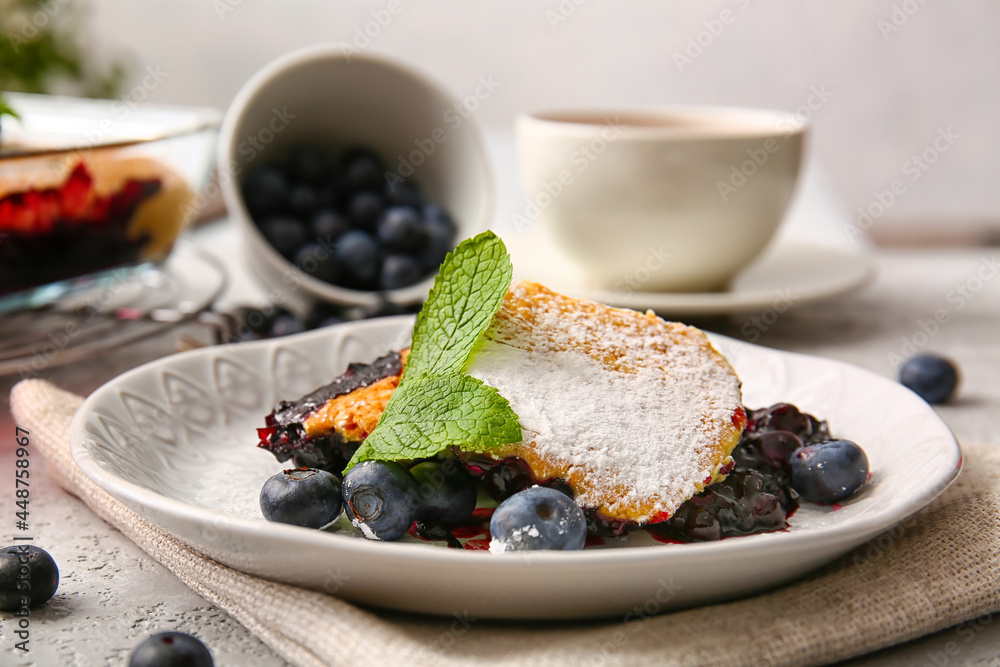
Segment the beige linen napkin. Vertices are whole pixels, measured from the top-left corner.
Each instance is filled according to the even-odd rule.
[[[965,447],[965,471],[955,485],[924,511],[816,574],[775,591],[744,600],[673,613],[626,624],[615,620],[572,624],[518,624],[476,621],[467,628],[453,619],[372,613],[330,596],[256,578],[211,561],[126,508],[85,477],[69,455],[68,432],[71,419],[82,399],[41,380],[26,380],[15,386],[10,399],[16,421],[32,432],[33,442],[48,460],[60,484],[210,602],[227,611],[281,655],[296,665],[406,665],[434,667],[475,664],[503,666],[605,665],[609,666],[676,665],[815,665],[844,659],[930,633],[1000,608],[1000,447]]]

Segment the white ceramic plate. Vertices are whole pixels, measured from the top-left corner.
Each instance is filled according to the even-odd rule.
[[[440,548],[428,543],[378,543],[351,536],[264,522],[256,503],[262,481],[283,467],[256,446],[255,430],[278,399],[294,399],[343,371],[349,361],[368,361],[407,342],[413,318],[397,317],[337,326],[284,339],[197,350],[156,361],[122,375],[91,394],[72,422],[72,454],[87,476],[123,503],[214,559],[248,573],[332,593],[357,602],[419,612],[441,614],[466,613],[479,618],[576,618],[618,615],[626,621],[637,607],[646,613],[716,601],[770,588],[810,571],[875,536],[928,503],[956,477],[962,457],[951,432],[925,402],[893,381],[839,362],[776,351],[712,335],[713,342],[731,360],[743,380],[746,404],[752,408],[786,400],[830,421],[834,434],[857,441],[867,450],[873,473],[867,490],[836,511],[805,505],[793,517],[789,531],[683,545],[627,540],[580,552],[538,552],[497,556],[488,552]]]
[[[719,292],[689,293],[648,292],[642,290],[643,267],[639,267],[631,275],[623,276],[619,289],[603,290],[588,286],[583,272],[568,259],[549,238],[541,225],[522,232],[509,232],[502,235],[513,259],[515,279],[537,281],[565,294],[615,306],[640,310],[651,309],[663,316],[717,315],[760,310],[780,304],[790,307],[831,299],[859,289],[872,280],[876,272],[874,261],[870,256],[846,251],[830,246],[793,241],[777,241],[736,277],[728,290]]]

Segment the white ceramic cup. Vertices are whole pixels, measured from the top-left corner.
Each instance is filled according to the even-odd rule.
[[[516,127],[522,181],[528,201],[522,223],[540,222],[570,260],[582,268],[590,287],[611,290],[696,292],[724,290],[733,277],[763,251],[781,222],[798,178],[806,127],[784,112],[734,108],[667,107],[648,109],[538,112],[519,116]]]
[[[330,44],[303,48],[276,59],[255,74],[238,92],[223,121],[218,151],[219,180],[229,216],[241,230],[246,256],[254,277],[284,304],[303,311],[314,300],[353,305],[374,304],[380,299],[376,292],[352,290],[327,283],[297,269],[269,245],[249,216],[239,185],[250,169],[282,159],[294,145],[311,143],[336,149],[357,145],[369,146],[385,157],[387,170],[417,182],[428,201],[442,204],[459,226],[457,241],[487,229],[493,213],[493,188],[489,162],[476,121],[456,97],[418,71],[389,57],[367,52],[347,52],[340,45]],[[387,292],[386,297],[396,304],[410,304],[424,299],[433,283],[432,275],[418,284]]]

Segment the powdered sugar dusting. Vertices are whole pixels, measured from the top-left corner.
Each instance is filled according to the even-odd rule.
[[[741,404],[740,383],[731,368],[697,329],[636,313],[560,296],[536,284],[514,284],[469,368],[469,373],[499,390],[519,416],[524,440],[513,453],[525,459],[539,477],[556,476],[566,477],[577,492],[576,502],[584,507],[598,507],[612,517],[627,517],[643,522],[657,515],[672,514],[680,503],[697,493],[725,462],[741,430],[733,424],[733,414]]]
[[[491,539],[489,549],[491,553],[504,553],[517,550],[524,540],[525,535],[532,538],[538,538],[540,533],[537,527],[533,525],[515,529],[511,533],[509,540],[500,539],[495,537]]]
[[[362,532],[367,539],[371,540],[375,540],[379,539],[365,521],[360,521],[356,518],[352,518],[351,523]]]

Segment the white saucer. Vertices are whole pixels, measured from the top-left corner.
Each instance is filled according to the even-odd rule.
[[[791,307],[837,297],[857,290],[872,280],[876,272],[874,260],[869,256],[850,252],[830,246],[779,239],[737,277],[728,291],[701,293],[681,293],[603,290],[589,287],[582,270],[573,264],[539,226],[522,232],[506,231],[500,233],[513,259],[514,279],[537,281],[559,292],[615,306],[640,310],[651,309],[661,315],[718,315],[773,307],[776,302]]]

